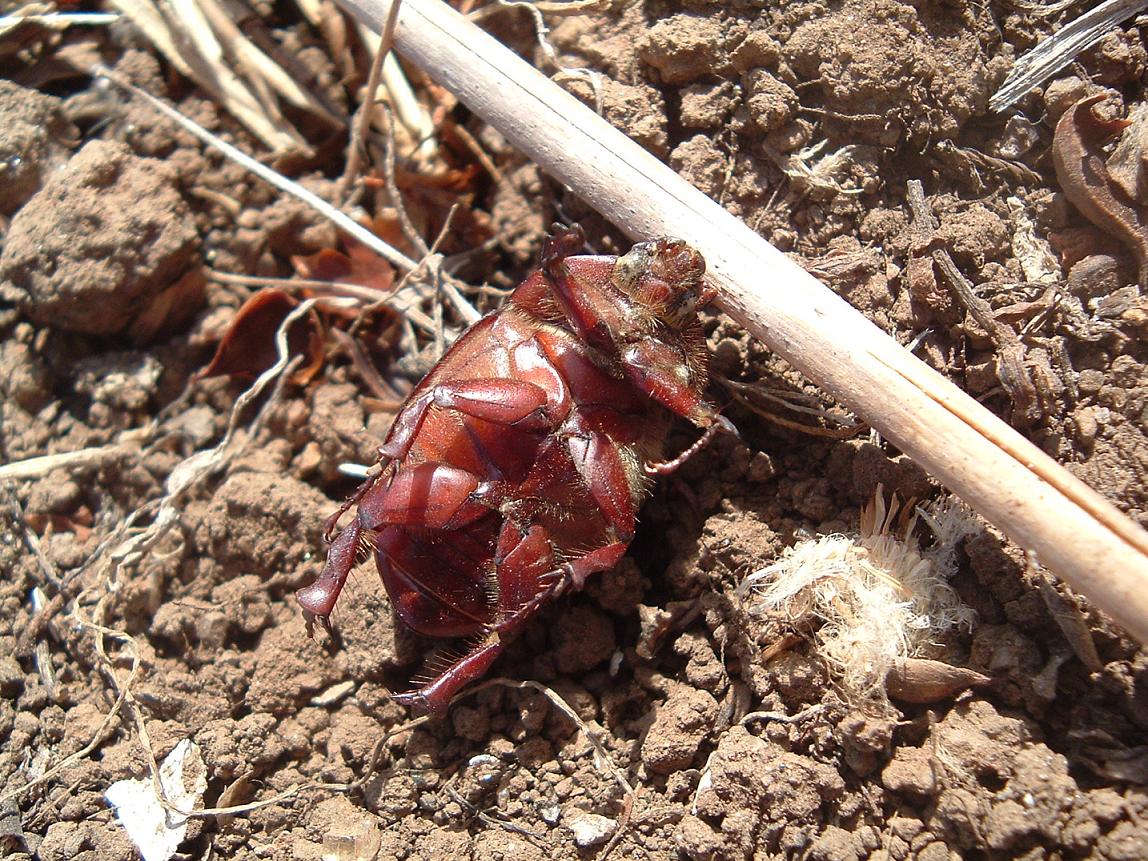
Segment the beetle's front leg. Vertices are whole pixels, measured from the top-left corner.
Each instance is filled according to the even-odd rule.
[[[719,420],[717,410],[702,397],[685,355],[665,342],[649,339],[627,345],[620,357],[624,372],[629,382],[654,401],[678,415],[688,419],[698,427],[707,428]]]
[[[703,398],[691,376],[689,364],[682,354],[666,343],[654,340],[649,340],[629,345],[622,355],[622,363],[627,379],[638,389],[669,410],[689,420],[696,426],[705,430],[704,435],[674,459],[660,463],[647,465],[646,473],[663,475],[674,471],[711,441],[718,431],[739,435],[737,428],[711,404]]]
[[[308,615],[308,623],[313,617],[324,621],[329,617],[351,571],[357,562],[364,542],[361,520],[356,516],[329,547],[325,568],[314,582],[296,592],[296,599]]]

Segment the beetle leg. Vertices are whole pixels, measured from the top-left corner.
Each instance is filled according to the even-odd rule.
[[[431,407],[456,410],[466,415],[501,425],[520,427],[529,430],[545,430],[552,424],[544,409],[547,403],[546,391],[533,383],[515,379],[493,378],[479,378],[439,384],[428,389],[399,414],[395,421],[386,444],[379,449],[381,457],[400,460],[406,457]]]
[[[323,536],[327,543],[331,542],[331,537],[335,530],[342,515],[352,508],[365,496],[384,474],[386,470],[383,468],[374,473],[369,475],[350,497],[340,506],[338,510],[325,521]]]
[[[554,569],[553,553],[548,534],[542,526],[534,525],[524,536],[512,522],[505,521],[500,531],[494,558],[495,568],[490,583],[496,605],[494,621],[489,627],[487,636],[468,653],[427,684],[413,691],[395,696],[395,702],[421,707],[438,716],[444,713],[451,699],[461,688],[483,676],[504,648],[503,637],[513,633],[548,600],[553,597],[556,584],[547,582],[546,575]]]
[[[488,512],[491,508],[479,500],[492,488],[472,472],[438,462],[424,462],[398,471],[393,481],[378,492],[365,495],[359,502],[357,520],[365,529],[374,530],[387,525],[408,526],[435,529],[452,529],[462,527]]]
[[[483,640],[429,683],[412,691],[394,696],[395,702],[424,709],[436,716],[442,716],[457,692],[484,675],[504,649],[506,638],[512,636],[543,606],[571,584],[580,587],[588,575],[611,567],[624,555],[627,545],[619,541],[559,566],[555,566],[549,533],[541,525],[534,525],[524,535],[508,520],[501,529],[495,557],[496,569],[494,587],[497,591],[498,617]]]
[[[617,539],[625,545],[633,539],[636,523],[636,510],[626,465],[619,454],[619,448],[605,435],[592,431],[569,436],[568,444],[573,463]]]
[[[358,495],[358,513],[330,546],[325,567],[316,580],[296,593],[300,605],[314,617],[325,618],[329,616],[350,572],[382,526],[411,526],[435,529],[454,529],[467,525],[490,512],[491,506],[482,500],[484,495],[495,490],[492,485],[467,471],[439,463],[423,463],[401,470],[391,485],[381,486],[371,482],[368,491]]]
[[[592,574],[611,569],[622,559],[628,548],[629,542],[618,541],[597,549],[568,562],[564,567],[573,587],[577,589],[582,589],[587,578]]]
[[[705,431],[702,436],[677,456],[666,461],[648,463],[644,466],[644,470],[647,474],[664,476],[673,473],[694,455],[705,447],[719,431],[724,431],[739,435],[736,427],[726,417],[719,414],[713,423]]]
[[[718,411],[702,397],[690,372],[688,363],[681,351],[661,341],[648,339],[627,345],[620,358],[626,378],[640,391],[662,406],[694,423],[698,427],[707,428],[717,421]]]
[[[497,633],[491,632],[486,638],[432,681],[414,690],[392,696],[392,700],[399,704],[427,712],[436,717],[444,716],[452,698],[460,689],[484,676],[505,647]]]
[[[339,595],[361,551],[364,536],[361,521],[356,517],[340,534],[328,550],[327,563],[320,575],[312,584],[297,591],[295,596],[306,613],[323,620],[330,616]]]
[[[585,243],[585,234],[579,225],[568,227],[555,222],[551,228],[551,232],[544,243],[540,260],[540,267],[549,274],[555,265],[564,258],[580,253]]]

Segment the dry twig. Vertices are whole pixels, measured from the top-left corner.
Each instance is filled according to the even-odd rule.
[[[390,54],[393,43],[393,34],[400,5],[397,1],[391,8],[384,26],[379,44],[375,50],[370,69],[362,103],[352,124],[345,171],[339,182],[337,193],[339,200],[345,200],[352,184],[358,173],[364,153],[365,143],[372,120],[384,62]]]

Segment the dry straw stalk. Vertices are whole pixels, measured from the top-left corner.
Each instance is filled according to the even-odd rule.
[[[721,307],[757,337],[858,414],[1024,548],[1036,552],[1039,561],[1110,614],[1141,642],[1148,642],[1148,534],[1034,446],[883,333],[849,305],[735,218],[597,115],[439,0],[403,0],[395,41],[397,52],[447,88],[553,176],[560,180],[634,239],[668,235],[685,237],[703,253],[722,292]],[[382,29],[390,6],[389,0],[339,0],[343,6],[373,29]]]

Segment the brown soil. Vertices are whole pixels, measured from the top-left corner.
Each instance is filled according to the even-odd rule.
[[[1079,606],[1098,660],[1060,629],[1024,554],[987,527],[962,542],[954,588],[979,616],[975,629],[946,643],[945,660],[990,675],[990,686],[883,713],[848,706],[821,658],[800,639],[766,663],[766,632],[744,614],[734,590],[741,579],[808,535],[852,529],[877,487],[921,500],[942,489],[882,440],[833,440],[784,429],[738,404],[728,410],[743,439],[722,438],[657,487],[627,560],[544,613],[508,651],[495,673],[544,683],[597,735],[635,793],[630,801],[580,729],[535,688],[487,687],[458,703],[447,718],[387,737],[410,717],[386,696],[402,687],[432,647],[397,626],[374,573],[365,566],[350,582],[334,617],[338,641],[309,636],[292,594],[321,568],[323,523],[353,487],[336,466],[370,461],[391,417],[343,358],[332,358],[308,385],[287,385],[244,450],[161,507],[180,463],[220,441],[244,380],[193,380],[249,288],[203,282],[201,265],[232,273],[289,275],[289,259],[335,243],[331,228],[134,104],[123,104],[55,65],[52,52],[0,52],[0,282],[0,461],[108,447],[79,461],[9,482],[0,501],[0,795],[36,783],[0,806],[0,846],[14,858],[128,860],[136,852],[102,795],[113,781],[147,775],[149,751],[160,759],[187,737],[202,749],[211,807],[266,798],[300,784],[361,782],[351,791],[310,789],[252,812],[192,820],[185,857],[303,859],[326,857],[381,858],[598,858],[620,822],[617,859],[1142,859],[1148,856],[1148,654],[1085,602]],[[894,0],[770,4],[637,1],[609,11],[553,18],[550,37],[564,66],[601,73],[605,115],[842,294],[944,372],[1139,522],[1148,526],[1148,319],[1131,252],[1091,226],[1060,194],[1048,153],[1056,118],[1091,87],[1107,87],[1130,108],[1142,102],[1148,55],[1138,27],[1112,33],[1079,60],[1091,83],[1064,74],[1002,116],[986,108],[1013,59],[1074,14],[1037,15],[1029,4],[916,4]],[[498,259],[476,255],[465,277],[506,287],[527,273],[551,220],[580,219],[598,249],[625,248],[621,236],[459,108],[452,115],[488,150],[500,173],[472,202]],[[94,37],[107,62],[254,152],[259,145],[154,55],[140,35],[123,23]],[[1017,404],[1000,382],[997,347],[951,292],[918,265],[931,248],[945,248],[999,318],[1022,334],[1035,403]],[[714,315],[706,325],[717,373],[791,394],[817,391],[728,319]],[[318,37],[278,5],[257,5],[276,38],[307,47],[307,63],[336,99],[348,99]],[[342,144],[322,146],[298,177],[323,194],[342,170]],[[498,35],[541,62],[527,14],[505,10],[488,19]],[[940,228],[922,247],[906,198],[908,180],[920,179]],[[420,362],[392,355],[378,370],[401,392]],[[1062,258],[1040,257],[1050,234],[1061,239]],[[670,446],[693,439],[683,426]]]

